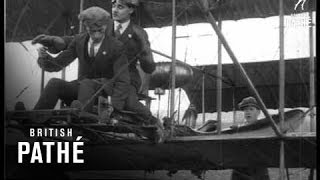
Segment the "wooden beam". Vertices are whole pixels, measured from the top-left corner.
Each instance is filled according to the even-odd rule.
[[[178,104],[178,108],[177,113],[178,113],[177,118],[177,123],[179,126],[180,122],[179,124],[180,119],[180,115],[181,103],[181,88],[179,88]]]
[[[64,36],[68,35],[67,34],[67,31],[69,27],[67,26],[69,25],[68,20],[68,16],[66,16],[65,19]],[[66,68],[65,66],[62,70],[61,78],[62,80],[66,80]]]
[[[221,79],[217,79],[217,114],[217,119],[218,123],[217,126],[218,134],[222,133],[221,132],[222,123],[221,120],[222,102],[222,83]],[[222,77],[222,45],[220,40],[218,37],[218,60],[217,75],[218,77]],[[221,32],[222,29],[222,22],[221,17],[220,15],[218,23],[218,27]]]
[[[283,126],[284,120],[284,116],[285,98],[285,71],[284,52],[284,19],[283,4],[283,0],[280,0],[279,3],[280,3],[280,7],[279,30],[279,48],[280,46],[279,55],[279,59],[280,57],[279,64],[279,111],[281,120],[280,121],[280,128],[284,127]]]
[[[314,127],[315,115],[314,109],[315,103],[315,74],[314,55],[314,43],[313,28],[314,24],[313,23],[313,18],[312,11],[309,11],[310,24],[309,25],[309,41],[310,59],[310,67],[309,65],[310,71],[310,96],[309,98],[311,111],[310,114],[310,130],[311,132],[314,131]]]
[[[175,77],[176,55],[176,15],[176,0],[172,0],[172,59],[171,76],[171,94],[170,113],[170,117],[172,117],[171,128],[171,136],[172,136],[174,128],[173,125],[174,118],[173,118],[175,103]]]
[[[158,105],[157,118],[160,119],[160,106],[161,96],[162,95],[158,94]]]
[[[234,126],[236,124],[237,112],[237,107],[236,109],[237,104],[235,99],[236,95],[236,85],[237,84],[233,84],[232,89],[232,96],[233,112],[233,122]],[[237,74],[235,65],[233,68],[233,79],[234,83],[238,82],[237,81]]]
[[[80,0],[80,9],[79,14],[83,11],[84,1],[85,0]],[[83,28],[83,24],[81,20],[79,23],[79,35],[81,33]]]
[[[45,72],[42,68],[41,71],[41,80],[40,89],[40,93],[42,93],[44,89],[44,80]]]
[[[206,123],[205,122],[205,74],[203,74],[202,77],[202,124]]]
[[[241,73],[244,77],[244,79],[248,85],[249,89],[252,91],[258,102],[264,114],[270,121],[273,129],[277,136],[281,137],[283,136],[278,127],[272,118],[270,114],[269,114],[265,105],[250,79],[242,66],[237,59],[226,40],[224,36],[221,32],[216,24],[216,20],[208,9],[208,4],[207,0],[201,0],[200,2],[204,11],[205,15],[206,15],[208,20],[212,26],[222,43],[225,49],[229,55],[231,59],[240,70]]]
[[[283,132],[284,122],[284,117],[285,97],[285,72],[284,51],[284,7],[283,0],[279,0],[279,39],[280,49],[279,54],[280,58],[279,63],[279,106],[280,122],[280,126],[281,132]],[[280,168],[279,166],[280,173],[280,180],[285,180],[285,162],[284,145],[284,141],[280,141]]]

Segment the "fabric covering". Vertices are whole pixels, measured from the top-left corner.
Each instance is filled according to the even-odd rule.
[[[41,33],[53,35],[70,35],[78,33],[79,23],[77,17],[80,7],[80,0],[11,0],[6,2],[6,42],[29,40]],[[237,20],[247,18],[262,18],[279,15],[279,0],[208,0],[210,10],[217,20],[219,16],[223,20]],[[171,26],[172,16],[172,0],[141,0],[136,16],[135,21],[143,27],[158,27]],[[199,1],[193,0],[177,0],[176,16],[178,25],[183,25],[195,23],[207,22],[204,14],[199,7]],[[287,15],[294,13],[306,12],[311,10],[316,11],[315,0],[306,0],[303,11],[300,5],[294,11],[295,5],[299,0],[284,0],[284,13]],[[98,6],[103,8],[110,12],[112,6],[111,1],[99,0],[84,0],[84,9],[93,6]]]
[[[309,107],[309,83],[310,79],[309,58],[303,58],[299,59],[285,60],[285,67],[286,71],[285,76],[285,108],[302,107]],[[264,62],[242,63],[242,65],[261,97],[268,109],[277,109],[279,105],[279,61],[266,61]],[[203,72],[205,72],[205,112],[216,112],[216,95],[217,91],[216,87],[217,81],[217,65],[210,65],[206,66],[199,66],[193,69],[193,78],[188,84],[183,87],[189,97],[190,103],[194,104],[197,110],[202,110],[202,81]],[[238,110],[237,104],[244,98],[250,96],[254,96],[254,94],[250,91],[244,78],[241,74],[239,69],[233,64],[222,64],[222,111],[230,111],[234,108]],[[202,71],[198,69],[204,69]]]

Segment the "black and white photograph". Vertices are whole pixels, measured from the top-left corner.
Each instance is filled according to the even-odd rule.
[[[4,0],[4,127],[4,179],[35,179],[74,180],[83,179],[162,180],[317,180],[317,113],[316,0]]]

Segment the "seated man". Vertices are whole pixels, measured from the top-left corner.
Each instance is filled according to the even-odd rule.
[[[83,22],[86,32],[75,36],[75,37],[66,50],[62,52],[56,57],[54,58],[47,53],[44,48],[40,49],[39,52],[38,64],[43,69],[50,72],[59,71],[77,58],[79,62],[79,67],[78,80],[69,82],[59,79],[54,78],[49,81],[41,95],[34,109],[50,109],[54,108],[59,98],[69,105],[73,100],[80,99],[85,103],[86,99],[82,97],[78,97],[79,82],[85,83],[91,80],[99,82],[111,81],[104,89],[107,94],[111,96],[113,106],[118,109],[123,109],[126,99],[127,99],[130,81],[127,58],[123,52],[124,51],[122,43],[111,36],[106,35],[107,25],[110,24],[111,19],[109,13],[103,9],[98,7],[91,7],[79,13],[79,20]]]
[[[137,66],[137,62],[139,62],[142,70],[147,74],[146,79],[149,79],[150,74],[155,70],[155,64],[150,47],[150,45],[147,34],[144,29],[139,26],[135,25],[131,20],[131,15],[133,14],[139,3],[138,0],[112,0],[112,13],[114,21],[110,23],[112,27],[108,33],[106,30],[106,35],[111,35],[116,37],[120,41],[124,44],[125,52],[128,59],[129,65],[129,72],[131,81],[128,93],[129,94],[126,100],[124,109],[135,112],[144,120],[146,124],[155,124],[161,128],[163,128],[160,120],[154,117],[146,106],[139,102],[137,94],[139,92],[148,90],[148,85],[140,87],[142,84],[146,84],[145,80],[141,83],[141,80]],[[33,43],[40,43],[46,46],[48,46],[50,51],[56,53],[66,48],[68,44],[72,41],[73,37],[63,37],[63,38],[55,36],[40,35],[33,39]]]
[[[250,179],[259,180],[269,180],[268,169],[266,168],[253,167],[250,167],[246,168],[238,168],[233,170],[231,179],[234,180],[252,180]],[[239,108],[244,111],[244,116],[246,123],[252,123],[257,121],[260,114],[260,108],[255,98],[253,97],[247,97],[242,100],[239,104]]]
[[[137,66],[139,61],[141,68],[146,75],[150,76],[155,69],[155,64],[151,50],[150,45],[148,38],[147,32],[141,27],[133,23],[131,19],[132,14],[134,13],[139,4],[139,0],[112,0],[112,9],[113,21],[110,22],[110,26],[114,28],[109,28],[106,32],[107,35],[113,36],[123,43],[128,60],[129,64],[129,71],[131,79],[131,84],[134,88],[136,92],[144,92],[148,87],[143,86],[145,82],[141,82],[141,78],[138,71]],[[48,47],[49,52],[56,54],[62,50],[65,50],[73,39],[73,36],[66,36],[62,37],[46,35],[41,34],[43,35],[39,35],[33,39],[32,43],[39,43],[47,47]],[[149,77],[145,78],[148,79]]]

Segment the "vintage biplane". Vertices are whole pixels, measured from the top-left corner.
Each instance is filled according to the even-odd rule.
[[[283,54],[283,43],[280,39],[280,61],[271,61],[240,64],[216,22],[227,20],[237,20],[247,18],[263,18],[279,15],[281,21],[283,16],[295,13],[316,12],[315,0],[307,0],[304,4],[304,8],[294,8],[297,2],[290,0],[176,0],[142,0],[135,19],[137,23],[144,27],[154,27],[173,26],[173,44],[175,44],[175,25],[185,25],[189,23],[209,22],[212,26],[223,46],[235,64],[194,67],[177,60],[175,56],[175,46],[172,46],[172,57],[157,51],[153,52],[172,59],[172,63],[163,62],[158,64],[156,69],[151,78],[150,89],[160,88],[173,90],[171,103],[174,104],[174,89],[180,87],[185,90],[191,103],[195,105],[196,109],[201,109],[205,112],[217,112],[234,110],[236,102],[249,95],[255,96],[262,108],[265,118],[253,124],[232,128],[221,129],[221,117],[214,121],[209,121],[197,130],[184,125],[173,124],[174,105],[170,106],[170,117],[164,120],[167,124],[167,128],[170,134],[165,143],[159,144],[150,143],[148,136],[154,132],[154,127],[144,127],[137,123],[140,119],[132,112],[114,112],[111,121],[102,121],[99,113],[91,116],[79,116],[79,109],[71,108],[66,108],[58,110],[25,111],[17,106],[17,110],[6,112],[6,154],[7,176],[13,176],[37,172],[41,169],[55,169],[54,173],[75,170],[167,170],[172,171],[188,169],[198,171],[235,168],[252,166],[261,167],[280,167],[281,171],[280,176],[283,180],[285,168],[303,167],[312,169],[316,168],[316,132],[298,133],[294,132],[303,122],[308,113],[314,112],[315,86],[315,58],[312,52],[310,58],[293,59],[284,61]],[[79,28],[76,16],[82,8],[96,5],[107,9],[111,9],[111,1],[91,0],[72,1],[26,0],[28,1],[12,0],[6,2],[6,42],[19,42],[31,39],[41,33],[56,35],[71,35],[78,32]],[[76,132],[84,137],[86,144],[84,148],[85,164],[17,164],[17,141],[34,141],[25,134],[30,127],[73,127]],[[307,112],[297,109],[284,112],[284,108],[294,108],[297,107],[310,107]],[[269,114],[266,107],[270,108],[279,109],[279,114],[273,115]],[[283,25],[280,20],[280,36],[283,40]],[[33,123],[33,119],[40,119],[42,123]],[[205,74],[206,79],[201,85],[200,80]],[[45,171],[44,175],[53,174]]]

